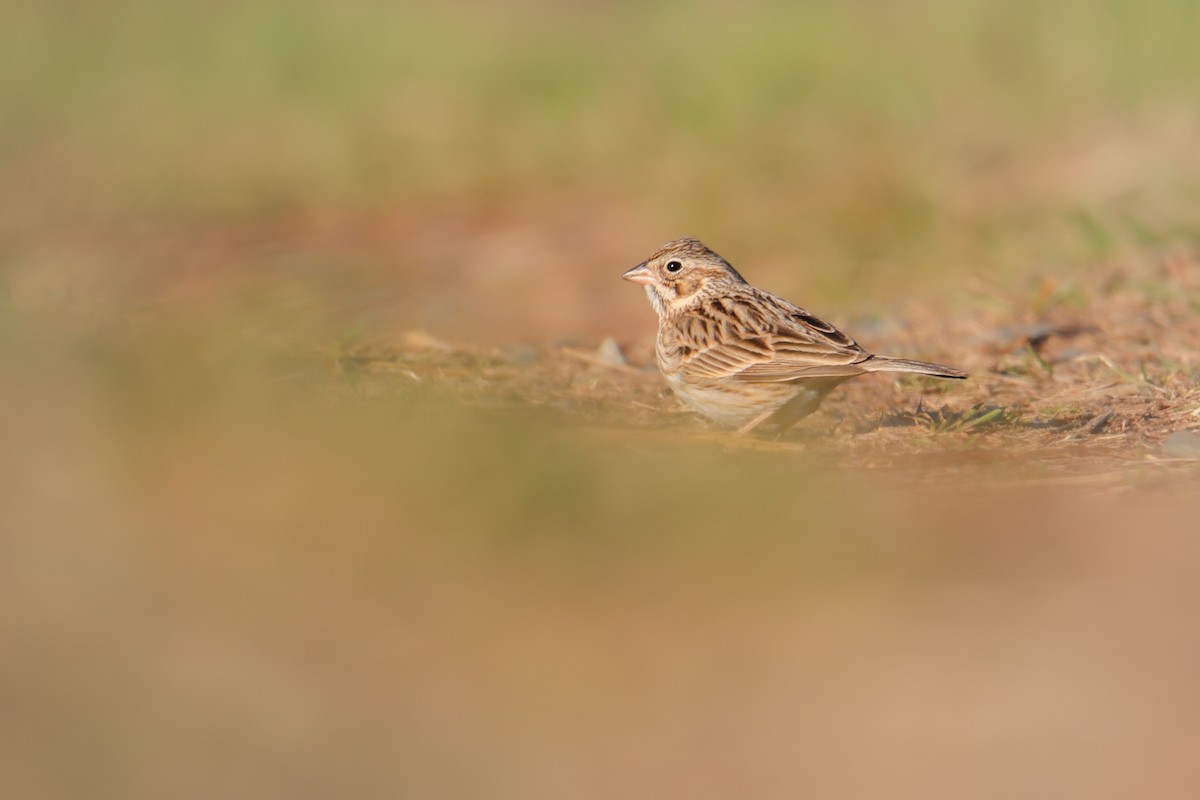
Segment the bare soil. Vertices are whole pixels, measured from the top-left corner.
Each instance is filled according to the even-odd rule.
[[[891,470],[933,481],[983,464],[992,480],[1073,483],[1116,488],[1191,472],[1200,454],[1200,316],[1197,312],[1200,265],[1195,259],[1165,258],[1137,275],[1113,269],[1081,283],[1042,283],[1031,297],[1017,297],[980,284],[970,287],[976,308],[951,314],[931,307],[910,309],[903,319],[885,325],[873,320],[847,321],[844,327],[875,353],[926,358],[966,368],[972,377],[964,382],[870,376],[848,382],[827,399],[822,409],[782,437],[735,437],[685,409],[665,386],[653,364],[650,335],[632,340],[478,347],[447,343],[420,331],[325,354],[337,372],[335,384],[374,394],[417,389],[435,391],[453,401],[492,411],[519,413],[535,410],[561,419],[583,434],[663,446],[697,444],[784,454],[815,452],[838,463],[869,469]]]

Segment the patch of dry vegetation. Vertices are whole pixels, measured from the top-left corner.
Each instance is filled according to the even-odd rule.
[[[628,359],[615,341],[589,345],[461,348],[415,332],[395,341],[354,344],[325,356],[334,371],[333,386],[374,395],[430,389],[452,402],[513,412],[543,410],[588,429],[605,428],[624,436],[644,435],[663,445],[666,430],[681,441],[700,436],[726,447],[761,447],[771,451],[817,452],[821,458],[868,467],[936,463],[931,454],[942,453],[963,468],[974,459],[993,466],[1006,460],[1037,478],[1099,472],[1116,479],[1122,469],[1152,475],[1144,466],[1177,464],[1180,444],[1200,435],[1200,313],[1200,261],[1174,256],[1133,273],[1114,270],[1087,284],[1045,281],[1028,297],[981,286],[976,307],[953,314],[931,308],[913,309],[869,343],[877,351],[962,365],[973,377],[963,384],[917,379],[862,378],[844,385],[827,400],[822,410],[780,441],[740,441],[717,432],[674,400],[657,374],[645,340],[626,343]],[[1162,447],[1172,434],[1180,434],[1166,453]]]

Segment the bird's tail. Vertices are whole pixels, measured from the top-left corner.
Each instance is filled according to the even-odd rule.
[[[894,372],[913,373],[943,378],[958,379],[964,379],[968,377],[966,372],[952,367],[922,361],[875,356],[870,359],[859,364],[864,370],[871,372]]]

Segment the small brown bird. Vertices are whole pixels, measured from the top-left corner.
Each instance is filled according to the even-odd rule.
[[[624,273],[624,279],[643,285],[659,319],[656,352],[660,370],[673,391],[687,406],[743,435],[766,421],[781,432],[817,409],[826,394],[845,380],[869,372],[902,372],[957,379],[968,377],[958,369],[931,363],[872,355],[838,329],[803,309],[747,283],[730,264],[695,238],[682,238],[666,244],[647,259]]]

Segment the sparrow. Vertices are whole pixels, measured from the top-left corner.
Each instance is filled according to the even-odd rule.
[[[764,424],[781,433],[817,409],[825,397],[843,381],[870,372],[912,373],[950,379],[964,379],[968,375],[959,369],[927,362],[873,355],[841,331],[802,308],[746,282],[730,263],[695,238],[683,238],[667,243],[646,260],[625,272],[622,278],[642,285],[658,317],[656,359],[665,380],[684,404],[719,424],[745,434]]]

